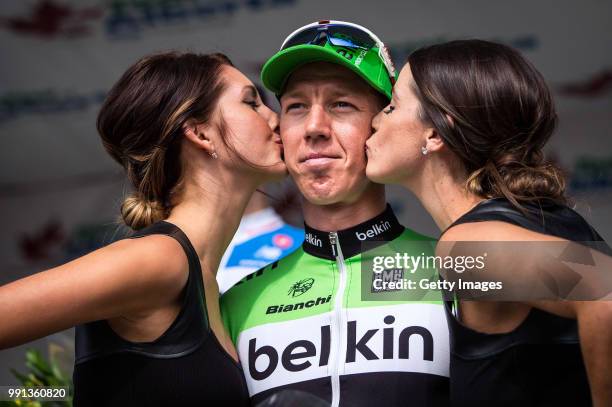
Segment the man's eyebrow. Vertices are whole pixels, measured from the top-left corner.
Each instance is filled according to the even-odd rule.
[[[329,93],[333,97],[345,97],[360,96],[356,93],[358,92],[353,92],[343,89],[335,89]]]
[[[283,93],[280,97],[280,99],[290,97],[288,98],[295,97],[302,97],[306,94],[302,91],[298,90],[290,90],[292,91],[287,91]]]
[[[341,86],[335,86],[333,89],[325,91],[328,96],[334,98],[357,97],[357,98],[362,96],[362,93],[359,91],[348,89]],[[295,89],[284,92],[281,96],[281,100],[284,98],[299,98],[306,97],[306,91],[299,89]]]

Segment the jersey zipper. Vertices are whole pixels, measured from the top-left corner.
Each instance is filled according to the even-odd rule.
[[[347,276],[346,266],[337,233],[335,232],[329,232],[329,239],[336,262],[339,273],[339,282],[337,291],[334,300],[334,307],[332,319],[332,343],[336,344],[332,348],[330,357],[331,361],[331,369],[332,401],[331,406],[335,407],[339,406],[340,398],[340,374],[344,372],[344,365],[343,352],[346,348],[345,338],[347,337],[345,315],[342,308],[346,286],[346,274]],[[336,339],[333,338],[335,333]]]

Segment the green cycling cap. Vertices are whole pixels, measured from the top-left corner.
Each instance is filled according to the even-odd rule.
[[[304,64],[315,62],[328,62],[338,64],[349,69],[357,74],[376,90],[391,100],[392,88],[397,76],[395,69],[385,46],[373,33],[363,27],[352,23],[329,20],[325,20],[310,24],[300,28],[288,36],[281,46],[281,50],[270,58],[265,64],[261,73],[261,79],[265,87],[279,96],[283,91],[287,81],[292,72]]]

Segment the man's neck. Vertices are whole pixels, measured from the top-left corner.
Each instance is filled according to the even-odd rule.
[[[302,205],[305,223],[312,228],[322,231],[328,232],[342,230],[346,229],[367,221],[375,217],[385,210],[386,204],[384,187],[373,183],[359,198],[351,202],[342,202],[326,205],[320,205],[314,204],[303,199]]]

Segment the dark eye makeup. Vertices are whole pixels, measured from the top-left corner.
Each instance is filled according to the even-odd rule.
[[[383,110],[383,113],[388,114],[389,114],[395,110],[395,107],[393,105],[389,105],[388,108],[388,109]]]

